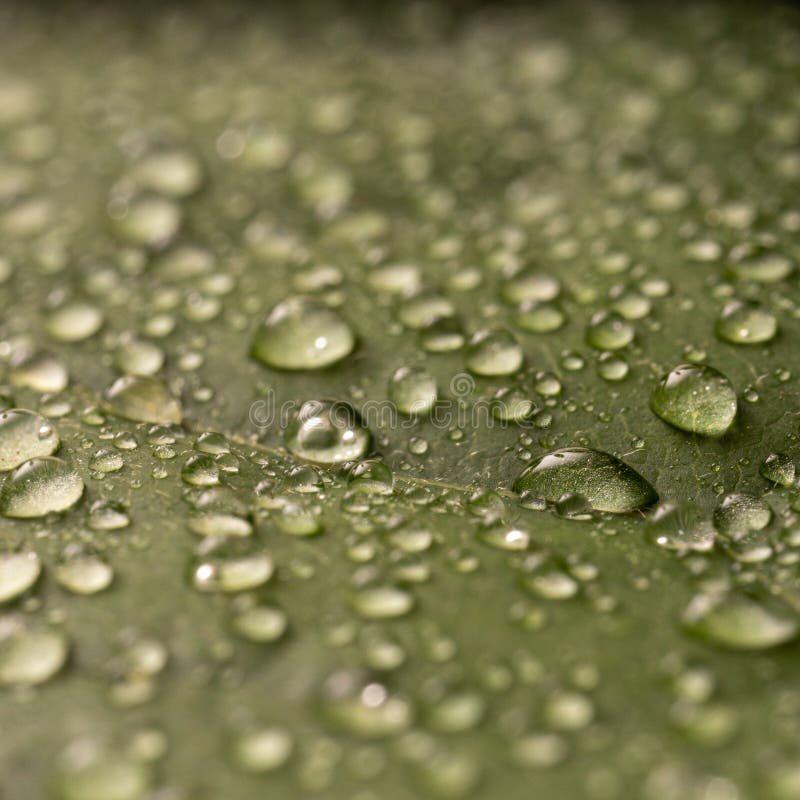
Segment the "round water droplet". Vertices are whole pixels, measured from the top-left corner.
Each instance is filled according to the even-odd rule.
[[[514,551],[526,550],[529,546],[530,542],[530,537],[527,531],[511,526],[503,524],[497,524],[481,532],[480,537],[483,541],[491,546],[501,550]]]
[[[396,587],[386,585],[384,586],[372,586],[364,588],[352,593],[350,600],[352,607],[362,618],[371,620],[388,619],[404,616],[414,608],[414,597],[406,591]]]
[[[605,380],[612,382],[620,381],[626,378],[629,373],[629,366],[625,359],[616,354],[607,352],[602,354],[598,362],[597,372],[599,376]]]
[[[398,318],[405,327],[412,329],[420,329],[427,328],[442,320],[454,317],[455,309],[451,301],[447,298],[440,295],[430,294],[422,294],[405,301],[398,310]]]
[[[729,303],[725,306],[716,325],[716,332],[719,338],[733,344],[759,344],[768,342],[774,338],[778,329],[777,320],[771,311],[755,303],[736,300]]]
[[[110,586],[114,577],[114,571],[112,567],[97,555],[90,553],[77,552],[67,554],[64,559],[55,567],[55,578],[62,587],[75,594],[82,595],[92,595],[104,590]]]
[[[165,358],[163,350],[157,345],[149,341],[126,336],[119,343],[114,351],[114,366],[122,373],[128,375],[148,376],[157,373],[163,365]]]
[[[586,342],[592,347],[599,350],[615,350],[623,348],[633,341],[635,331],[633,325],[619,314],[600,311],[592,317],[586,331]]]
[[[125,461],[119,451],[106,448],[97,451],[90,460],[89,466],[92,471],[98,473],[109,473],[116,472],[123,468]]]
[[[796,617],[778,601],[770,600],[770,604],[741,593],[713,593],[697,595],[691,602],[684,615],[683,622],[686,630],[716,645],[735,650],[763,650],[783,644],[795,638],[800,630]]]
[[[558,296],[561,290],[560,282],[556,277],[537,270],[528,268],[521,271],[508,280],[502,287],[500,291],[501,298],[508,304],[513,305],[529,302],[545,302],[553,300]]]
[[[509,332],[503,330],[478,332],[472,339],[467,352],[466,361],[467,369],[474,374],[487,377],[511,375],[517,372],[523,364],[524,357],[522,349],[517,341]]]
[[[436,401],[438,394],[438,389],[436,381],[425,369],[410,367],[401,367],[393,373],[389,385],[389,398],[401,413],[414,416],[429,413]]]
[[[60,671],[66,661],[68,650],[67,640],[62,633],[53,629],[23,622],[12,616],[0,620],[0,686],[34,685],[44,683]]]
[[[152,377],[132,375],[127,375],[117,379],[105,392],[105,406],[110,413],[135,421],[166,425],[181,423],[183,415],[181,404],[170,392],[166,385],[161,381]]]
[[[714,525],[719,532],[733,539],[738,539],[752,531],[760,531],[768,526],[772,518],[772,512],[770,506],[762,499],[748,494],[728,494],[714,512]]]
[[[359,459],[365,455],[370,445],[370,435],[357,412],[348,404],[341,401],[306,401],[298,413],[291,421],[287,427],[285,438],[287,448],[298,457],[321,464],[336,464]]]
[[[45,323],[45,327],[50,336],[60,341],[67,342],[77,342],[89,338],[99,331],[103,323],[103,314],[98,308],[90,304],[82,302],[73,302],[60,307],[50,313]]]
[[[284,611],[276,607],[265,605],[255,605],[243,609],[235,615],[232,621],[233,630],[247,640],[258,643],[269,643],[277,641],[285,634],[288,628],[288,619]]]
[[[194,514],[189,518],[188,526],[191,531],[199,536],[208,537],[246,537],[252,534],[252,525],[248,520],[232,514],[220,512],[203,512]]]
[[[270,367],[287,370],[313,370],[325,368],[339,362],[351,353],[355,345],[355,336],[351,327],[335,310],[305,298],[290,298],[274,307],[265,321],[256,332],[251,351],[253,358]]]
[[[154,196],[145,196],[134,199],[123,209],[121,215],[117,215],[115,208],[114,228],[119,237],[131,243],[155,249],[164,247],[176,236],[182,220],[182,210],[174,201]]]
[[[657,499],[656,491],[641,475],[612,455],[587,448],[564,448],[545,454],[525,468],[514,484],[514,491],[520,493],[527,492],[544,497],[547,501],[555,503],[565,495],[574,494],[582,496],[590,505],[593,510],[617,513],[627,513],[651,504]]]
[[[528,418],[536,409],[534,402],[522,390],[511,388],[500,390],[491,401],[491,411],[494,418],[506,422],[510,421],[519,422]]]
[[[390,468],[380,460],[375,459],[361,462],[353,466],[348,476],[348,489],[352,492],[362,492],[367,494],[388,495],[393,492],[394,476]]]
[[[778,454],[774,453],[767,456],[761,465],[759,471],[764,478],[777,485],[786,487],[790,486],[795,482],[796,474],[796,467],[794,462],[791,457],[785,454]]]
[[[735,420],[737,409],[737,399],[735,391],[729,380],[721,373],[711,367],[703,365],[679,365],[661,379],[651,395],[650,405],[655,414],[671,425],[684,431],[705,436],[721,436],[729,430]]]
[[[359,675],[351,672],[341,672],[330,676],[323,685],[322,708],[327,719],[338,728],[358,737],[370,739],[379,739],[394,736],[408,729],[413,721],[412,707],[405,698],[393,694],[382,684],[375,682],[369,682]]]
[[[0,604],[8,602],[27,592],[37,581],[41,573],[41,563],[36,553],[29,551],[25,552],[6,552],[0,553]]]
[[[43,351],[39,351],[31,354],[25,354],[21,358],[12,360],[12,366],[9,372],[9,379],[13,385],[31,389],[36,392],[56,394],[66,388],[69,378],[67,369],[63,362],[56,356]]]
[[[540,302],[522,303],[513,316],[514,324],[522,330],[531,333],[551,333],[561,328],[566,323],[566,315],[560,307],[554,303]]]
[[[206,454],[197,453],[188,457],[181,470],[181,477],[184,482],[193,486],[212,486],[219,483],[219,467],[215,460],[210,456]]]
[[[262,728],[239,736],[234,743],[233,750],[233,757],[238,767],[246,772],[259,773],[265,773],[273,771],[284,765],[292,754],[294,743],[290,734],[281,728]]]
[[[49,513],[65,511],[75,505],[82,496],[84,489],[84,483],[77,471],[62,460],[52,456],[32,459],[24,463],[10,475],[0,489],[0,514],[13,518],[31,518],[43,516]]]
[[[34,412],[21,409],[13,409],[0,413],[0,471],[10,470],[33,458],[52,455],[60,447],[60,438],[53,425],[40,415]]]

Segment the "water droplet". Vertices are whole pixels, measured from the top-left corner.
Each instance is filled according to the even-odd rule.
[[[189,518],[188,527],[193,533],[205,537],[246,537],[252,534],[252,525],[248,520],[232,514],[220,512],[203,512],[194,514]]]
[[[474,374],[487,377],[511,375],[517,372],[522,365],[524,359],[522,349],[517,341],[508,331],[502,330],[495,331],[483,331],[476,334],[470,342],[466,358],[466,367]]]
[[[519,422],[529,417],[537,409],[534,403],[522,390],[511,388],[499,390],[491,402],[491,411],[494,418],[503,421]]]
[[[531,302],[521,304],[513,316],[514,324],[524,332],[541,334],[550,333],[560,329],[566,322],[566,316],[562,309],[554,303],[540,302]]]
[[[414,599],[412,595],[403,589],[386,585],[379,586],[369,586],[352,593],[350,599],[352,607],[362,618],[373,620],[398,618],[411,612],[414,606]]]
[[[516,305],[528,302],[545,302],[553,300],[558,296],[561,290],[560,281],[552,275],[533,269],[528,268],[521,271],[508,280],[502,287],[500,292],[502,300],[511,305]]]
[[[288,619],[286,613],[277,607],[266,605],[252,605],[237,612],[232,621],[233,630],[242,637],[252,642],[261,643],[271,643],[281,639],[288,629]]]
[[[67,657],[68,644],[64,635],[58,631],[31,623],[25,623],[14,617],[7,617],[0,620],[0,686],[34,685],[46,682],[62,669]]]
[[[100,473],[110,473],[118,471],[123,468],[125,462],[122,456],[118,451],[110,449],[100,449],[90,458],[89,467],[93,472]]]
[[[714,512],[714,525],[719,532],[733,539],[737,539],[752,531],[760,531],[768,526],[772,518],[772,512],[769,506],[763,499],[745,494],[728,494]]]
[[[775,283],[785,280],[794,271],[794,266],[791,260],[786,256],[761,246],[747,243],[734,249],[730,262],[727,266],[726,270],[730,277],[737,280],[748,281],[759,283]]]
[[[549,698],[545,705],[544,712],[544,717],[549,727],[559,731],[575,731],[586,727],[592,720],[594,716],[594,707],[592,701],[584,695],[576,692],[560,691]]]
[[[719,338],[733,344],[758,344],[768,342],[774,338],[778,328],[777,321],[773,313],[767,309],[755,303],[736,300],[729,303],[725,306],[716,325],[716,332]]]
[[[197,453],[188,457],[181,470],[181,479],[186,483],[193,486],[212,486],[219,483],[219,468],[215,460],[210,456],[206,454]]]
[[[425,369],[410,367],[401,367],[393,373],[389,385],[389,398],[401,413],[413,416],[426,414],[430,412],[437,399],[438,391],[436,380]]]
[[[290,734],[281,728],[270,727],[250,731],[237,737],[233,746],[233,757],[238,767],[246,772],[259,773],[265,773],[274,771],[284,765],[290,757],[294,748],[294,743]]]
[[[683,617],[683,622],[686,630],[714,644],[733,650],[762,650],[783,644],[795,638],[800,630],[793,614],[776,601],[766,603],[742,593],[713,592],[698,595],[692,600]]]
[[[349,672],[340,672],[330,676],[323,685],[322,704],[323,712],[328,720],[338,728],[361,738],[376,739],[394,736],[408,729],[412,723],[413,715],[410,703],[403,696],[392,694],[383,684],[369,681],[357,674]]]
[[[616,350],[624,347],[633,341],[635,331],[633,325],[619,314],[600,311],[592,317],[586,331],[586,342],[592,347],[599,350]]]
[[[398,310],[398,318],[405,327],[412,329],[420,329],[427,328],[442,320],[455,316],[455,309],[450,300],[443,296],[431,294],[422,294],[405,301]]]
[[[393,489],[394,477],[390,468],[380,460],[374,459],[357,463],[350,471],[348,478],[348,489],[352,492],[362,492],[367,494],[384,495],[392,494]]]
[[[21,552],[6,552],[0,553],[0,604],[8,602],[27,592],[37,581],[41,573],[41,563],[37,555],[29,550]]]
[[[157,345],[149,341],[131,337],[124,337],[117,345],[114,351],[114,365],[122,373],[127,375],[148,376],[153,375],[159,371],[164,364],[165,356],[163,350]]]
[[[481,532],[480,537],[483,541],[491,546],[502,550],[513,551],[518,551],[527,549],[530,543],[530,537],[527,531],[515,527],[502,524],[497,524]]]
[[[180,402],[174,398],[165,384],[156,378],[146,376],[126,375],[117,379],[105,392],[105,405],[110,413],[135,421],[166,425],[171,424],[180,424],[183,414]]]
[[[78,551],[67,553],[64,558],[56,567],[54,573],[56,579],[60,585],[72,593],[82,595],[91,595],[102,591],[110,586],[114,577],[114,571],[112,567],[97,555],[92,553]]]
[[[796,476],[796,469],[795,464],[791,457],[785,454],[779,454],[773,453],[768,455],[761,465],[759,471],[763,478],[777,485],[786,487],[790,486],[794,483]]]
[[[198,559],[192,568],[192,585],[201,592],[228,592],[233,593],[251,590],[263,585],[273,576],[274,568],[272,558],[265,552],[240,552],[232,548],[214,542],[215,548],[211,553]]]
[[[200,163],[191,153],[177,149],[154,152],[144,157],[135,167],[132,172],[132,180],[141,188],[171,197],[178,198],[188,197],[199,189],[203,179],[203,171]]]
[[[671,425],[681,430],[705,436],[720,436],[726,433],[733,424],[737,410],[737,397],[732,385],[724,375],[711,367],[703,365],[679,365],[661,379],[651,395],[650,405],[655,414]]]
[[[84,483],[77,471],[62,460],[52,456],[32,459],[22,464],[8,477],[0,490],[0,514],[14,518],[31,518],[43,516],[49,513],[65,511],[77,503],[84,491]]]
[[[285,438],[287,448],[296,455],[304,459],[321,464],[335,464],[361,459],[370,447],[370,434],[363,424],[359,415],[350,405],[341,401],[306,401],[287,427]]]
[[[634,470],[610,454],[585,448],[564,448],[545,454],[526,467],[514,483],[514,491],[520,493],[528,491],[554,503],[567,494],[577,494],[585,498],[594,510],[618,513],[626,513],[651,504],[658,498],[655,491],[645,479]]]
[[[67,342],[77,342],[89,338],[98,332],[103,323],[103,313],[96,307],[86,302],[75,302],[66,304],[51,312],[45,322],[45,327],[49,335],[58,341]]]
[[[174,201],[155,196],[141,196],[122,206],[118,211],[115,205],[112,209],[115,231],[120,237],[130,243],[156,249],[164,247],[176,236],[182,220],[182,210]]]
[[[286,300],[274,307],[256,333],[252,347],[252,357],[270,367],[287,370],[312,370],[325,368],[339,362],[351,353],[355,345],[355,336],[349,324],[333,309],[313,301],[298,297]]]
[[[52,455],[60,447],[60,438],[53,425],[40,415],[34,412],[20,409],[13,409],[0,413],[0,471],[10,470],[33,458]]]
[[[64,390],[68,383],[69,378],[67,369],[63,362],[56,356],[43,351],[38,351],[13,360],[9,378],[13,385],[31,389],[38,392],[55,394]]]

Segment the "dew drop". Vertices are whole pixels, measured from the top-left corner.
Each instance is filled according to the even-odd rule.
[[[60,438],[54,426],[40,415],[31,411],[20,409],[12,409],[0,413],[0,471],[10,470],[33,458],[48,456],[56,452],[60,445]]]
[[[269,367],[287,370],[313,370],[325,368],[339,362],[351,353],[355,345],[355,336],[349,324],[333,309],[313,301],[299,297],[286,300],[274,307],[263,324],[259,328],[253,341],[251,353],[254,358]]]
[[[105,404],[109,412],[118,416],[135,421],[166,425],[181,423],[183,415],[181,404],[170,392],[166,385],[157,378],[134,375],[126,375],[117,379],[105,392]]]
[[[681,430],[699,435],[716,437],[725,434],[733,424],[737,410],[737,399],[735,391],[728,378],[710,366],[702,365],[678,365],[661,379],[651,395],[650,405],[655,414],[669,424]]]
[[[620,513],[629,512],[654,503],[658,496],[652,486],[632,468],[610,454],[586,448],[566,448],[553,451],[542,456],[526,467],[514,483],[514,491],[519,493],[528,492],[544,497],[549,502],[556,503],[565,495],[574,494],[582,496],[590,505],[593,510]]]
[[[755,303],[735,300],[725,306],[716,324],[716,333],[719,338],[732,344],[759,344],[771,341],[776,335],[778,328],[777,320],[771,311]]]
[[[46,682],[59,672],[67,660],[68,644],[64,635],[54,629],[29,623],[24,623],[14,617],[0,618],[0,686],[36,685]]]
[[[510,332],[502,330],[478,332],[471,340],[466,354],[466,365],[470,372],[480,376],[490,377],[511,375],[517,372],[523,364],[524,359],[522,349]]]
[[[619,314],[600,311],[592,317],[586,331],[586,342],[592,347],[599,350],[615,350],[623,348],[632,342],[634,337],[634,328],[632,324]]]
[[[393,373],[389,383],[389,398],[401,413],[413,416],[426,414],[430,412],[437,399],[438,389],[436,380],[424,369],[412,367],[401,367]]]
[[[348,404],[341,401],[322,400],[305,402],[295,417],[290,421],[285,434],[285,442],[288,449],[298,457],[321,464],[336,464],[359,459],[365,455],[370,445],[370,434],[364,426],[358,413]]]
[[[13,518],[32,518],[44,516],[49,513],[65,511],[75,505],[83,494],[84,484],[78,472],[61,459],[51,456],[32,459],[24,463],[10,474],[0,489],[0,514]]]
[[[21,552],[8,552],[0,553],[0,604],[8,602],[15,599],[29,590],[36,582],[40,576],[42,567],[39,557],[33,551],[25,551]]]

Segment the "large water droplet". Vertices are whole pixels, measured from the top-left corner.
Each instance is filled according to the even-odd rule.
[[[68,649],[68,642],[63,634],[51,628],[38,626],[23,622],[14,617],[7,617],[0,621],[0,686],[35,685],[47,681],[61,669],[66,660]]]
[[[0,471],[13,469],[29,459],[52,455],[60,445],[60,438],[54,427],[43,417],[35,412],[19,409],[14,409],[0,413]]]
[[[722,647],[738,650],[762,650],[783,644],[795,638],[800,630],[797,619],[791,612],[776,601],[772,601],[768,604],[744,594],[715,592],[696,596],[691,602],[684,615],[683,622],[688,631]]]
[[[62,306],[51,312],[45,323],[46,329],[50,336],[60,341],[67,342],[78,342],[93,336],[99,330],[103,323],[103,314],[96,306],[83,302],[73,302]]]
[[[618,314],[601,311],[593,316],[587,328],[586,337],[587,344],[598,350],[616,350],[624,347],[633,341],[635,330],[630,322]]]
[[[181,404],[170,392],[166,385],[156,378],[145,376],[127,375],[117,379],[105,392],[106,407],[110,413],[135,421],[166,425],[180,423],[183,415]]]
[[[436,402],[438,391],[436,380],[429,373],[422,369],[410,367],[401,367],[393,373],[389,385],[389,397],[401,413],[411,415],[419,415],[428,413]]]
[[[466,366],[474,374],[487,377],[511,375],[519,370],[523,362],[523,351],[516,339],[507,331],[499,330],[495,331],[483,331],[476,334],[470,343],[466,359]]]
[[[716,332],[719,338],[733,344],[755,344],[766,343],[774,338],[779,328],[774,314],[769,310],[755,303],[735,300],[725,306],[716,324]]]
[[[287,448],[297,456],[321,464],[335,464],[360,459],[366,454],[370,444],[370,436],[359,415],[349,404],[339,401],[306,401],[287,427],[285,438]]]
[[[351,353],[355,345],[355,338],[352,328],[334,309],[304,298],[291,298],[275,306],[256,333],[251,350],[253,357],[269,367],[288,370],[312,370],[325,368],[342,360]]]
[[[543,497],[550,502],[556,502],[566,495],[581,495],[594,510],[621,513],[629,512],[651,504],[657,499],[656,491],[643,477],[630,467],[612,455],[591,449],[578,447],[555,450],[538,458],[524,470],[514,483],[514,491],[521,493],[526,492]]]
[[[77,471],[62,460],[55,457],[34,458],[21,465],[8,477],[0,490],[0,514],[14,518],[31,518],[43,516],[49,513],[65,511],[77,503],[84,491],[84,483]]]
[[[35,583],[41,573],[41,563],[35,552],[8,552],[0,553],[0,604],[5,603],[18,597],[30,589]]]
[[[679,429],[705,436],[720,436],[727,432],[733,424],[737,410],[737,399],[735,391],[728,378],[713,368],[705,365],[679,365],[662,378],[652,393],[650,402],[651,408],[661,419]]]

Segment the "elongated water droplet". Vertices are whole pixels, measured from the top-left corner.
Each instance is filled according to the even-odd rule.
[[[265,321],[256,333],[251,352],[253,357],[269,367],[287,370],[313,370],[325,368],[339,362],[351,353],[355,345],[355,336],[349,324],[333,309],[313,301],[299,297],[286,300],[274,307]]]
[[[611,454],[580,447],[555,450],[538,458],[524,470],[514,483],[514,491],[520,493],[527,492],[544,497],[547,501],[555,503],[565,495],[575,494],[584,497],[594,510],[618,513],[626,513],[651,504],[657,499],[656,491],[640,474]]]
[[[686,630],[716,645],[735,650],[763,650],[783,644],[795,638],[800,630],[797,619],[789,610],[776,601],[766,603],[744,594],[719,592],[699,595],[692,600],[684,615],[683,622]]]
[[[65,511],[77,503],[84,491],[84,483],[77,471],[62,460],[52,456],[32,459],[20,466],[8,477],[0,490],[0,514],[14,518],[31,518],[43,516],[49,513]]]
[[[721,373],[711,367],[703,365],[679,365],[661,379],[651,395],[650,404],[654,413],[667,423],[686,432],[715,437],[725,434],[733,424],[737,411],[737,399],[735,391],[729,380]]]
[[[37,413],[21,409],[13,409],[0,413],[0,471],[10,470],[33,458],[52,455],[60,445],[60,438],[52,423]]]

